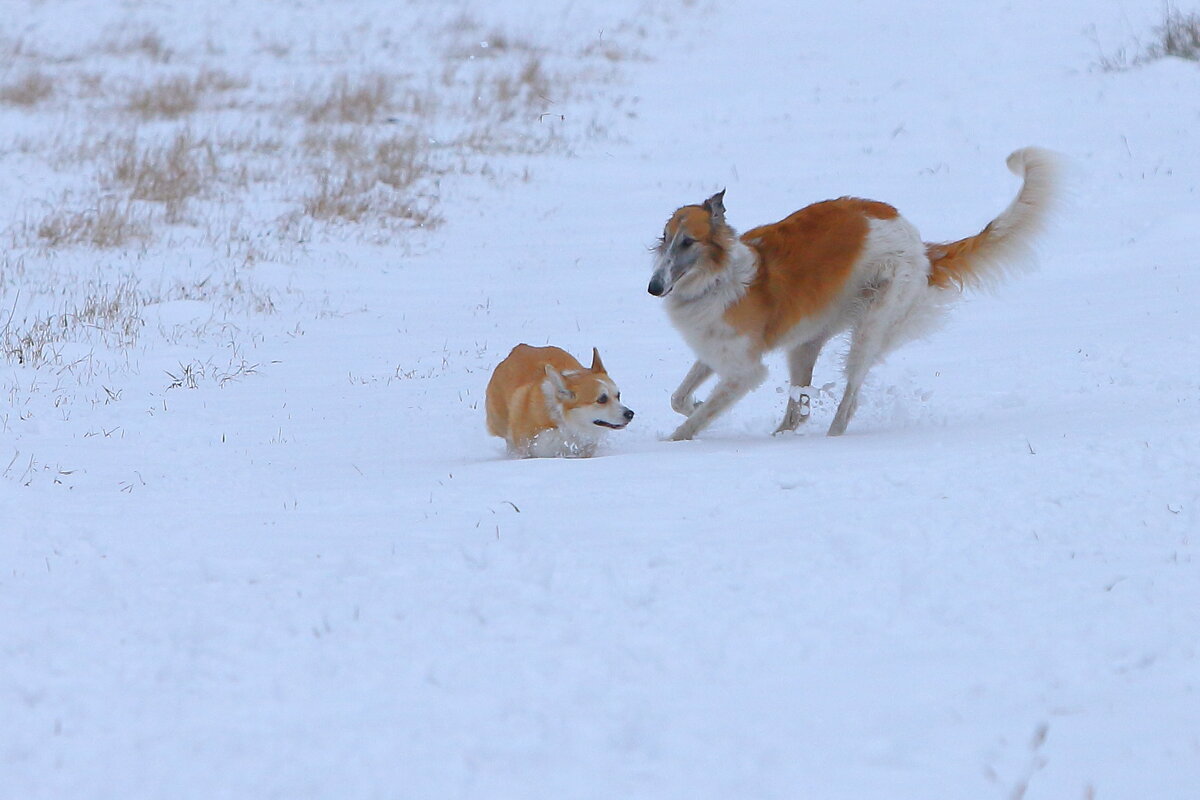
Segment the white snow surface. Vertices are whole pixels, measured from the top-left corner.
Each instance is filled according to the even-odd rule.
[[[366,21],[467,12],[497,19],[532,42],[609,37],[622,21],[637,50],[597,92],[558,106],[568,151],[508,158],[528,179],[446,178],[440,229],[366,242],[347,225],[298,245],[289,260],[246,267],[247,279],[297,301],[271,314],[241,313],[253,375],[166,389],[177,364],[213,355],[214,340],[164,335],[208,318],[204,301],[185,297],[142,312],[163,335],[143,334],[127,367],[97,381],[120,395],[63,412],[35,402],[52,373],[1,363],[0,498],[0,796],[8,798],[1124,798],[1200,798],[1200,321],[1197,64],[1166,59],[1121,73],[1095,69],[1098,51],[1150,30],[1161,10],[1158,0],[919,4],[881,2],[516,3],[320,3],[105,3],[16,1],[3,31],[71,49],[92,13],[157,28],[168,41],[219,40],[230,64],[253,69],[255,42],[331,39]],[[769,381],[693,442],[663,442],[678,421],[668,402],[692,355],[647,291],[651,244],[672,209],[725,188],[729,221],[743,231],[817,200],[851,193],[893,203],[931,242],[971,235],[1002,210],[1018,188],[1003,159],[1030,143],[1066,154],[1073,189],[1032,270],[988,295],[964,295],[943,327],[874,368],[846,437],[824,438],[842,383],[836,341],[818,362],[812,418],[798,435],[771,437],[787,399],[783,360],[772,359]],[[484,428],[482,396],[491,368],[520,341],[561,346],[585,360],[594,344],[637,417],[592,459],[511,460]],[[73,178],[4,151],[5,223],[32,188]],[[154,269],[181,273],[205,263],[202,245],[160,252]],[[55,259],[56,270],[92,270],[93,252],[69,249]],[[6,141],[28,117],[10,108],[1,117]],[[589,114],[606,122],[601,134],[571,127]]]

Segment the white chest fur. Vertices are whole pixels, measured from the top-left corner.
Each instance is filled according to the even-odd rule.
[[[666,306],[669,318],[699,359],[713,368],[718,374],[727,375],[744,369],[750,354],[751,341],[726,322],[724,315],[728,308],[742,298],[757,269],[754,253],[738,240],[731,250],[728,262],[725,268],[686,293],[674,292],[667,297]]]

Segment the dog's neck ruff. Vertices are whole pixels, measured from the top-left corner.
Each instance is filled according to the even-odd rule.
[[[562,427],[565,423],[565,418],[559,401],[557,397],[557,389],[552,380],[548,377],[541,383],[541,388],[546,411],[552,423],[557,427]]]
[[[697,306],[711,307],[722,311],[739,300],[745,295],[747,288],[756,276],[758,267],[756,253],[735,236],[733,244],[729,247],[725,266],[706,281],[699,290],[691,294],[682,293],[678,287],[667,296],[666,301],[670,311],[686,314],[696,310]]]

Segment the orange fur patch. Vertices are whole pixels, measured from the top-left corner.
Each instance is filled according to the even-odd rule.
[[[841,198],[809,205],[778,222],[748,230],[740,239],[758,255],[758,272],[743,298],[726,311],[725,320],[738,331],[751,337],[763,351],[768,350],[801,320],[814,316],[833,306],[846,284],[863,249],[869,229],[869,219],[892,219],[898,216],[896,209],[887,204],[854,198]]]
[[[711,237],[713,230],[709,212],[700,206],[690,205],[679,208],[672,216],[666,226],[666,234],[668,239],[672,237],[682,228],[695,239],[703,241]]]
[[[979,234],[949,243],[939,244],[926,244],[926,251],[931,263],[931,269],[928,281],[930,285],[945,289],[952,288],[962,289],[975,273],[972,257],[988,240],[994,224],[990,223]]]

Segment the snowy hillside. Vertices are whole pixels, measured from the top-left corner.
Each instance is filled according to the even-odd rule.
[[[1183,800],[1200,796],[1200,338],[1199,64],[1169,57],[1113,70],[1112,56],[1161,22],[1160,2],[952,4],[733,2],[396,2],[16,0],[0,24],[0,798],[975,798]],[[824,437],[840,392],[839,346],[828,347],[814,380],[827,388],[802,433],[771,437],[786,402],[784,363],[774,357],[769,380],[693,442],[663,442],[678,420],[668,400],[693,357],[647,288],[652,243],[672,210],[725,187],[729,222],[743,231],[818,200],[852,193],[892,203],[933,242],[971,235],[1003,209],[1018,189],[1004,156],[1033,143],[1068,156],[1072,195],[1031,269],[989,295],[964,295],[945,326],[872,371],[847,436]],[[583,358],[596,346],[637,418],[593,459],[510,460],[483,426],[482,394],[492,367],[520,341],[560,346]]]

